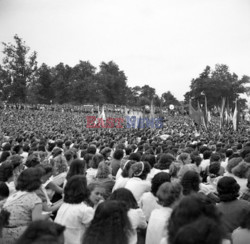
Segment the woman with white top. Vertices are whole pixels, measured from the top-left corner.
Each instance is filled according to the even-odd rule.
[[[137,231],[139,231],[139,233],[143,233],[143,230],[147,227],[147,223],[143,211],[139,208],[137,203],[132,193],[128,189],[124,188],[120,188],[120,189],[115,190],[110,197],[110,200],[114,200],[121,201],[125,203],[128,210],[128,216],[131,224],[132,232],[129,239],[129,244],[136,244],[138,239],[137,235]],[[142,238],[144,237],[140,235]]]
[[[59,209],[56,217],[55,222],[60,224],[66,226],[66,229],[64,233],[65,240],[65,244],[78,244],[82,243],[82,237],[91,221],[94,215],[94,210],[86,204],[89,194],[87,187],[86,176],[76,175],[71,177],[67,183],[64,190],[64,198],[63,203]]]
[[[165,235],[165,227],[167,224],[172,212],[172,210],[182,195],[182,186],[177,182],[169,183],[171,182],[167,182],[162,184],[157,192],[157,196],[159,200],[159,204],[161,205],[161,208],[153,210],[150,217],[147,230],[146,239],[146,244],[159,244],[161,240]]]

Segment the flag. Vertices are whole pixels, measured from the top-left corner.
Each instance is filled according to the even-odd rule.
[[[102,107],[101,119],[102,117],[103,121],[106,121],[106,117],[104,109],[104,104]]]
[[[150,111],[150,117],[149,115],[150,119],[154,119],[155,111],[154,104],[153,103],[153,99],[151,100]]]
[[[222,99],[222,102],[220,110],[220,129],[224,126],[225,118],[225,107],[226,99],[224,96]]]
[[[233,125],[234,131],[237,131],[238,129],[238,105],[237,98],[235,102],[235,107],[233,117]]]
[[[211,121],[208,121],[208,112],[207,103],[207,98],[205,94],[205,98],[204,111],[204,119],[205,127],[207,130],[208,125],[209,124],[207,123]]]
[[[198,111],[196,111],[193,107],[191,103],[191,99],[190,98],[189,105],[189,114],[191,118],[192,119],[193,119],[196,124],[199,125],[201,124],[202,120],[201,112],[199,106],[199,102],[198,105]]]

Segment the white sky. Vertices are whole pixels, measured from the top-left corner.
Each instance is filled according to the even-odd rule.
[[[191,79],[197,77],[204,69],[207,64],[214,68],[216,63],[228,64],[230,71],[240,75],[250,75],[250,0],[0,0],[0,42],[13,42],[13,36],[17,34],[34,50],[38,52],[38,61],[53,66],[61,62],[74,66],[81,60],[88,61],[97,68],[102,61],[108,62],[112,60],[119,65],[120,69],[124,71],[128,79],[128,86],[134,86],[147,84],[155,88],[158,95],[169,90],[179,99],[183,100],[184,93],[188,91]]]

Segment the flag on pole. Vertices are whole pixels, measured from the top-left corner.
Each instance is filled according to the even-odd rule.
[[[153,99],[151,100],[150,111],[150,119],[154,119],[155,111],[154,104],[153,103]]]
[[[204,113],[204,117],[205,127],[207,130],[208,124],[209,121],[208,120],[208,113],[207,102],[207,98],[205,94],[205,98]]]
[[[201,122],[202,122],[202,118],[200,109],[199,106],[199,102],[198,105],[198,111],[196,111],[193,107],[191,103],[191,98],[189,101],[189,114],[191,118],[192,119],[193,119],[196,124],[200,126]]]
[[[220,130],[223,126],[225,121],[225,109],[226,99],[224,96],[222,99],[222,102],[220,110]]]
[[[103,121],[106,121],[106,117],[104,109],[104,104],[102,107],[101,119],[102,117]]]
[[[234,131],[237,131],[238,129],[238,103],[237,98],[235,102],[235,107],[233,117],[233,125]]]

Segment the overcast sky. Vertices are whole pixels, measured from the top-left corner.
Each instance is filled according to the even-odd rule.
[[[0,0],[0,42],[13,42],[13,36],[17,34],[34,50],[38,52],[38,62],[53,66],[61,62],[73,66],[77,64],[79,60],[88,61],[97,68],[102,61],[107,62],[112,60],[119,65],[120,69],[124,71],[128,79],[128,86],[134,86],[147,84],[155,88],[158,95],[169,90],[179,99],[183,101],[183,96],[189,89],[191,79],[197,77],[204,69],[207,64],[213,68],[215,64],[220,63],[227,64],[231,71],[241,76],[245,74],[250,76],[250,0]]]

